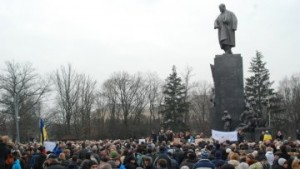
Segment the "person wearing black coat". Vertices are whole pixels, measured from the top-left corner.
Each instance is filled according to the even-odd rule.
[[[2,168],[0,169],[5,168],[5,160],[7,157],[9,153],[10,155],[10,150],[7,146],[3,141],[1,135],[0,138],[0,168]]]
[[[43,165],[46,159],[46,155],[44,154],[43,153],[43,147],[39,147],[37,151],[37,154],[32,157],[33,159],[34,157],[33,169],[43,169]]]
[[[187,160],[186,158],[180,165],[179,168],[182,169],[180,168],[184,168],[189,167],[187,168],[192,169],[194,164],[198,161],[196,157],[196,154],[193,152],[188,152],[187,156]]]
[[[55,154],[49,154],[46,161],[45,162],[45,168],[48,169],[65,169],[67,168],[63,166],[59,163],[58,162],[56,158],[57,158]]]

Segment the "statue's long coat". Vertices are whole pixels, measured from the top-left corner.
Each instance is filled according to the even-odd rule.
[[[230,11],[226,10],[220,14],[215,21],[214,25],[215,29],[218,28],[218,36],[220,45],[222,49],[224,49],[224,45],[228,45],[232,47],[236,46],[235,45],[235,31],[237,28],[237,19],[234,13]]]

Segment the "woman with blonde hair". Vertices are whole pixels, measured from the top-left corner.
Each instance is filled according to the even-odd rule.
[[[236,169],[240,169],[239,165],[240,163],[239,154],[237,153],[232,152],[229,157],[228,165],[229,164],[230,164],[234,166],[235,168]]]
[[[70,162],[67,160],[64,153],[60,153],[59,156],[58,160],[61,165],[67,167],[68,166]]]
[[[294,158],[293,162],[292,160],[292,164],[291,168],[294,169],[300,169],[300,160],[298,158]]]

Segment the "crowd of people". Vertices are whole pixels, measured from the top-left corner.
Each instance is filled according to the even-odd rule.
[[[14,144],[7,135],[0,137],[0,169],[300,169],[300,162],[299,158],[300,144],[299,140],[284,140],[281,133],[277,134],[281,137],[274,136],[274,139],[267,139],[261,138],[262,140],[255,142],[249,142],[242,140],[236,142],[224,141],[222,143],[212,139],[201,139],[199,135],[195,137],[198,142],[191,141],[191,134],[183,135],[179,140],[175,142],[176,135],[169,131],[165,133],[162,129],[158,135],[153,135],[141,142],[133,139],[125,140],[75,141],[62,141],[58,142],[53,150],[46,150],[43,144],[36,143],[18,144]]]

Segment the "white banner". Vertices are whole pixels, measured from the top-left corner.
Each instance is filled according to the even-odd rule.
[[[144,143],[146,143],[146,139],[139,139],[139,144]]]
[[[44,144],[46,151],[51,151],[52,152],[56,145],[56,142],[46,141],[44,141]]]
[[[223,142],[227,140],[231,141],[235,141],[239,140],[237,138],[237,131],[227,132],[212,130],[212,138],[221,142]]]

